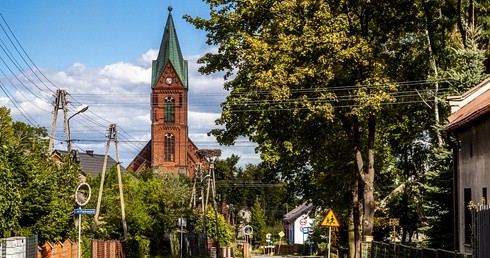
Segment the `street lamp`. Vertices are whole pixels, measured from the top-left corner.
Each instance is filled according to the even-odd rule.
[[[67,150],[69,154],[71,151],[71,145],[70,132],[70,128],[69,123],[70,119],[77,115],[77,114],[82,113],[88,110],[89,106],[84,104],[77,108],[76,112],[67,119],[65,124],[65,128],[67,145]]]

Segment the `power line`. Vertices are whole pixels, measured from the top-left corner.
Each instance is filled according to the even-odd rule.
[[[17,44],[21,49],[24,54],[27,58],[33,65],[36,69],[36,71],[42,75],[49,83],[57,88],[44,74],[32,60],[18,40],[17,38],[11,29],[1,12],[0,11],[0,16],[7,28],[10,33],[15,40]],[[16,46],[13,42],[4,28],[0,22],[0,25],[5,34],[8,38],[11,43],[14,47],[21,58],[22,58],[24,62],[30,69],[33,73],[39,80],[48,90],[50,92],[54,94],[55,91],[49,88],[44,82],[37,74],[34,70],[24,58],[22,54],[21,54]]]

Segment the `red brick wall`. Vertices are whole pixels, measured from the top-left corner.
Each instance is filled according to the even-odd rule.
[[[178,173],[180,168],[187,168],[188,128],[188,116],[187,90],[179,79],[171,63],[167,63],[160,78],[152,88],[152,159],[152,167],[160,169],[160,171],[165,172]],[[164,146],[165,134],[172,133],[175,138],[175,143],[174,162],[169,162],[164,160]],[[173,123],[164,123],[164,102],[166,97],[173,97],[174,101],[174,115],[175,119]],[[166,84],[165,79],[170,76],[173,80],[171,85]]]

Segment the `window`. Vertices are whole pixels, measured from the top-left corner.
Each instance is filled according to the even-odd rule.
[[[175,138],[173,134],[167,133],[169,134],[165,134],[164,141],[164,161],[174,161],[175,145]]]
[[[175,111],[174,105],[175,107],[174,98],[172,97],[167,97],[165,98],[164,111],[164,116],[165,122],[174,122],[175,118]]]
[[[468,206],[471,200],[471,188],[464,188],[464,231],[465,243],[470,245],[471,241],[471,233],[472,215],[470,210]]]
[[[488,201],[487,200],[487,188],[485,187],[486,188],[482,188],[482,203],[480,204],[484,205],[487,205]]]

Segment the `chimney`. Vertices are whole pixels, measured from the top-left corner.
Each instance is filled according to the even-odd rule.
[[[94,154],[94,150],[92,149],[88,149],[86,150],[86,154],[87,154],[91,156],[95,155]]]
[[[73,156],[74,161],[76,164],[80,164],[80,160],[79,151],[77,150],[73,150],[72,148],[71,152]]]

